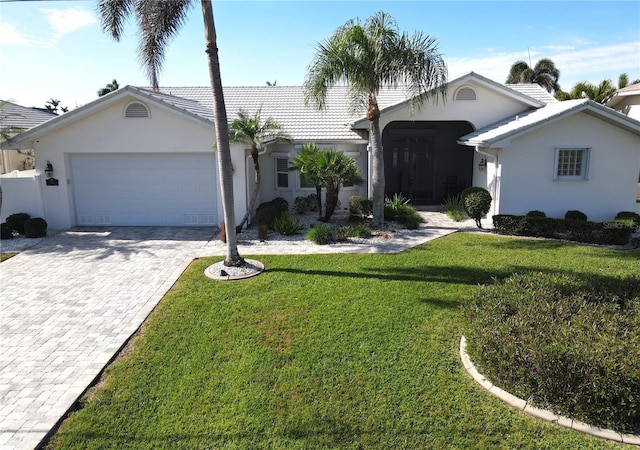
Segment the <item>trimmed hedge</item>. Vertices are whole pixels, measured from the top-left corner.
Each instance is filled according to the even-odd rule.
[[[587,215],[580,211],[576,210],[570,210],[565,213],[564,219],[566,220],[587,221]]]
[[[481,220],[489,211],[491,206],[492,198],[488,190],[481,187],[468,187],[461,194],[461,202],[467,215],[471,218],[473,218],[478,228],[482,228]]]
[[[531,216],[505,215],[493,215],[494,231],[499,234],[563,239],[585,243],[589,243],[605,245],[625,245],[629,242],[634,229],[630,224],[623,222],[591,222],[579,220],[569,220]]]
[[[5,240],[14,238],[13,233],[13,228],[10,223],[4,222],[0,224],[0,239]]]
[[[640,276],[622,279],[590,277],[583,279],[563,274],[533,273],[525,275],[516,274],[494,285],[482,287],[476,296],[463,306],[469,322],[469,352],[480,371],[500,387],[539,406],[551,408],[556,412],[597,426],[611,428],[624,433],[640,433]]]
[[[24,234],[24,225],[27,220],[30,219],[30,215],[26,213],[16,213],[9,215],[6,219],[6,223],[13,228],[12,230],[20,234]]]
[[[29,218],[24,224],[25,237],[29,238],[38,238],[46,236],[47,230],[48,225],[44,218]]]
[[[368,217],[372,214],[373,210],[373,203],[372,199],[361,197],[363,196],[351,196],[349,200],[349,208],[350,216],[356,218],[363,219]]]

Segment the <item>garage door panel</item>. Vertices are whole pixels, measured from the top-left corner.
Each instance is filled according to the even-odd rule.
[[[76,212],[77,225],[166,226],[217,224],[216,203],[215,162],[213,154],[202,155],[118,154],[79,154],[71,156],[71,173]]]

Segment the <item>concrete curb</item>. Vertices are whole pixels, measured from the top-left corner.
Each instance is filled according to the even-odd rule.
[[[465,335],[460,338],[460,356],[464,367],[471,377],[485,389],[509,405],[520,410],[529,415],[540,419],[596,437],[610,440],[625,444],[640,446],[640,435],[623,434],[609,429],[604,429],[586,424],[582,422],[556,414],[549,410],[538,408],[528,404],[528,402],[509,393],[492,384],[488,379],[478,372],[475,366],[468,356],[466,349],[467,345]]]

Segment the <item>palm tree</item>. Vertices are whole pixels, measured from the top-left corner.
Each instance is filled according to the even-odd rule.
[[[325,190],[325,213],[323,221],[328,222],[335,211],[338,201],[340,187],[344,185],[357,185],[363,182],[358,165],[354,159],[346,155],[342,152],[333,148],[319,151],[316,155],[318,171],[321,175]]]
[[[119,85],[116,79],[113,79],[113,81],[105,86],[105,88],[102,88],[97,92],[99,97],[103,96],[111,92],[115,91],[119,89]]]
[[[280,143],[291,142],[290,138],[282,129],[281,125],[271,118],[269,118],[262,122],[261,117],[261,108],[253,116],[249,116],[242,108],[238,113],[238,118],[233,121],[229,126],[230,132],[229,138],[230,142],[250,144],[250,154],[253,161],[255,172],[255,182],[248,208],[241,222],[237,227],[237,232],[240,232],[247,221],[251,212],[254,208],[258,196],[261,179],[261,175],[259,163],[260,150],[266,145],[270,143]]]
[[[611,80],[607,79],[601,81],[599,85],[595,85],[586,81],[576,83],[569,94],[570,98],[574,99],[587,98],[599,103],[602,103],[616,91],[616,89]]]
[[[316,192],[317,207],[320,221],[322,218],[322,203],[321,194],[323,179],[322,173],[318,163],[317,154],[322,150],[314,143],[305,143],[296,156],[292,160],[292,166],[288,169],[293,170],[298,170],[308,181],[314,185]]]
[[[125,20],[131,15],[135,15],[140,31],[140,42],[138,51],[140,58],[154,90],[158,90],[158,76],[164,62],[165,50],[169,40],[174,36],[185,22],[191,5],[191,0],[99,0],[99,13],[103,29],[118,42],[123,32]],[[217,155],[225,224],[235,224],[233,189],[233,176],[226,109],[223,95],[213,9],[210,0],[201,0],[207,59],[213,97]],[[223,265],[232,266],[242,266],[245,260],[238,253],[235,226],[226,226],[227,253]]]
[[[561,90],[558,81],[561,72],[556,68],[552,60],[546,58],[538,61],[532,69],[525,61],[516,61],[511,67],[506,83],[511,84],[533,83],[538,84],[551,93]]]
[[[339,27],[329,39],[317,44],[316,51],[303,86],[306,102],[313,101],[320,110],[324,107],[328,89],[333,86],[346,83],[349,87],[353,106],[366,106],[370,129],[369,136],[373,159],[372,177],[373,199],[373,225],[381,225],[384,219],[384,197],[385,191],[384,164],[379,123],[380,111],[378,106],[377,95],[382,87],[403,84],[412,97],[411,103],[415,106],[421,106],[427,98],[442,95],[444,100],[446,93],[447,69],[443,58],[437,49],[437,42],[433,37],[417,32],[410,36],[404,32],[400,33],[395,20],[384,12],[379,12],[366,20],[364,24],[351,20]]]

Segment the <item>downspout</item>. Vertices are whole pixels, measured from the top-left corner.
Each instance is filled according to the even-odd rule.
[[[249,187],[249,182],[250,178],[248,173],[249,163],[250,158],[252,160],[251,153],[246,157],[245,166],[245,208],[249,208],[250,197],[251,193]],[[258,159],[266,153],[269,144],[266,144],[263,151],[258,151]],[[247,226],[251,224],[251,220],[252,218],[250,213],[247,222]]]
[[[494,170],[490,193],[494,200],[494,204],[493,213],[496,214],[496,208],[499,204],[498,191],[497,187],[498,181],[498,153],[494,154],[481,150],[480,144],[474,146],[476,152],[481,155],[485,156],[490,157],[494,160]]]

